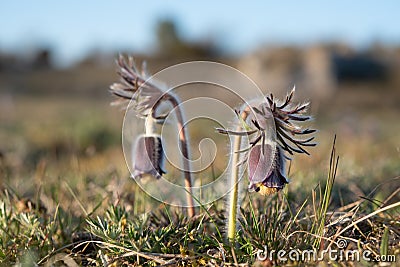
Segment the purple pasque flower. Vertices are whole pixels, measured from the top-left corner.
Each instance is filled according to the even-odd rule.
[[[148,176],[156,177],[157,179],[161,178],[164,173],[166,173],[163,168],[165,157],[160,136],[158,135],[140,135],[137,140],[133,156],[134,169],[132,175],[134,179],[143,177]]]
[[[242,163],[247,163],[247,167],[250,184],[249,185],[249,190],[259,192],[263,194],[268,194],[282,190],[288,181],[285,175],[285,160],[291,159],[284,154],[304,153],[309,154],[304,147],[317,145],[311,142],[315,137],[304,139],[295,136],[307,135],[315,132],[317,130],[301,128],[296,122],[303,122],[312,118],[304,113],[306,113],[309,103],[294,105],[291,103],[294,92],[294,88],[287,96],[284,102],[275,100],[272,94],[263,99],[256,105],[251,104],[245,107],[243,111],[237,113],[240,119],[245,126],[246,131],[234,131],[223,129],[218,129],[219,133],[241,136],[249,136],[250,142],[250,147],[235,152],[238,153],[245,153]]]
[[[258,133],[251,143],[251,147],[247,157],[249,180],[250,182],[249,189],[265,195],[276,192],[284,188],[288,181],[285,175],[285,161],[290,158],[285,156],[284,151],[291,155],[295,152],[309,154],[304,147],[317,145],[310,142],[315,138],[301,139],[295,137],[299,135],[307,135],[315,132],[317,130],[309,129],[303,129],[294,122],[301,122],[306,121],[312,118],[305,114],[310,103],[306,103],[293,106],[291,102],[294,94],[294,88],[287,96],[284,102],[274,100],[273,94],[267,97],[267,102],[262,103],[257,107],[252,107],[255,114],[255,118],[252,122]],[[268,140],[266,131],[271,131],[272,127],[266,127],[272,117],[276,132],[268,135],[270,140]]]

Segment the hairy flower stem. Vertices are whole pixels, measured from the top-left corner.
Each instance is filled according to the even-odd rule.
[[[176,111],[177,122],[177,126],[179,131],[179,136],[180,146],[182,150],[183,160],[182,158],[183,164],[183,171],[185,182],[186,196],[187,200],[188,216],[191,217],[195,216],[195,210],[192,189],[192,174],[190,170],[189,153],[189,144],[187,132],[185,126],[184,128],[184,123],[183,112],[180,106],[177,98],[170,94],[165,94],[154,106],[152,116],[156,116],[154,115],[155,109],[162,100],[166,100],[169,101]]]
[[[237,215],[238,205],[239,178],[239,171],[240,153],[239,153],[241,145],[241,136],[237,134],[234,138],[232,158],[231,169],[230,176],[231,174],[231,186],[232,190],[230,194],[229,206],[228,225],[228,238],[230,242],[234,242],[235,238],[236,228]],[[245,121],[250,111],[248,106],[241,114],[243,121]],[[237,129],[238,132],[242,130],[242,126],[238,126]]]
[[[151,136],[155,134],[156,122],[152,115],[147,115],[145,121],[145,131],[146,135]]]

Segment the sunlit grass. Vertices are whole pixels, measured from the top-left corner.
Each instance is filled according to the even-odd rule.
[[[194,219],[185,218],[183,210],[167,206],[150,198],[129,178],[120,145],[121,112],[111,113],[106,100],[74,102],[75,108],[68,108],[71,102],[61,102],[52,105],[42,104],[41,111],[28,112],[40,103],[26,100],[26,107],[18,107],[13,119],[1,125],[2,140],[8,140],[1,146],[0,173],[2,178],[0,208],[0,238],[1,243],[0,260],[2,265],[9,266],[17,263],[26,265],[55,263],[104,266],[113,264],[117,266],[162,265],[197,265],[230,263],[257,264],[257,251],[267,246],[269,250],[290,249],[304,250],[314,248],[318,250],[331,246],[340,238],[346,238],[351,249],[370,249],[375,255],[394,254],[399,258],[400,248],[400,230],[399,187],[400,183],[398,141],[395,137],[397,128],[390,117],[379,120],[380,127],[376,130],[353,132],[357,129],[364,129],[372,119],[366,119],[365,125],[348,129],[348,124],[339,122],[329,124],[316,120],[319,146],[311,151],[312,157],[297,156],[290,169],[291,182],[283,192],[269,197],[246,193],[241,205],[236,246],[231,247],[224,237],[226,219],[223,200],[202,208]],[[331,155],[334,132],[337,136],[335,155]],[[312,266],[316,262],[294,263]],[[340,158],[336,172],[336,155]],[[274,257],[277,264],[284,265]],[[196,131],[200,139],[201,131]]]

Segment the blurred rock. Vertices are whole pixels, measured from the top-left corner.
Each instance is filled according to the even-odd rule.
[[[311,97],[313,99],[329,99],[342,84],[351,82],[356,83],[364,83],[373,82],[383,84],[391,81],[397,83],[399,75],[397,70],[400,64],[399,53],[396,54],[394,49],[387,48],[380,46],[373,46],[365,51],[356,51],[347,45],[341,44],[336,44],[324,45],[320,44],[303,48],[297,47],[282,47],[278,46],[274,47],[267,46],[250,53],[239,60],[237,65],[240,70],[245,73],[256,82],[265,93],[273,92],[278,96],[283,95],[295,85],[300,98],[306,99]]]
[[[321,46],[316,46],[308,48],[304,51],[303,56],[303,68],[304,74],[302,83],[305,87],[304,90],[309,90],[308,95],[312,95],[316,98],[321,99],[325,99],[330,97],[334,92],[337,86],[337,80],[334,74],[333,65],[331,58],[330,52],[325,47]]]
[[[247,75],[256,82],[257,85],[266,93],[271,92],[278,95],[292,88],[294,84],[298,84],[297,80],[300,76],[302,61],[300,52],[296,48],[278,47],[273,47],[269,48],[263,48],[249,54],[238,61],[238,69]]]
[[[260,87],[266,93],[272,92],[278,96],[283,95],[295,85],[300,98],[306,98],[311,96],[314,98],[326,98],[330,96],[335,89],[337,82],[334,75],[330,51],[326,48],[322,46],[316,46],[304,49],[286,47],[279,47],[267,48],[254,52],[240,60],[238,64],[239,69],[250,76]]]

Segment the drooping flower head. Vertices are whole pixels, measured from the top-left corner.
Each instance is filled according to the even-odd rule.
[[[139,118],[145,119],[145,128],[144,134],[137,137],[132,156],[133,164],[132,177],[136,179],[148,176],[159,178],[165,173],[163,166],[165,157],[161,137],[155,131],[157,122],[162,122],[163,118],[155,116],[155,112],[158,105],[165,96],[163,90],[158,86],[148,81],[149,76],[146,72],[144,65],[140,72],[131,56],[127,61],[121,55],[117,61],[118,69],[118,73],[120,77],[120,82],[112,84],[110,88],[111,93],[118,97],[114,104],[123,103],[129,101],[129,108],[133,108]]]
[[[162,145],[161,139],[159,136],[153,135],[152,136],[140,135],[137,140],[133,157],[134,157],[134,169],[132,174],[133,178],[142,178],[148,176],[156,177],[157,179],[161,178],[164,173],[167,173],[163,170],[163,166],[165,158]]]
[[[284,102],[280,102],[275,100],[272,94],[264,99],[257,105],[246,106],[245,110],[237,112],[241,120],[245,121],[246,127],[246,131],[240,132],[222,129],[218,129],[220,133],[244,136],[245,135],[249,136],[250,143],[250,147],[237,152],[245,153],[242,163],[246,163],[249,179],[249,190],[259,192],[264,195],[276,192],[284,188],[288,181],[285,175],[285,161],[290,159],[285,152],[292,156],[294,152],[309,154],[304,147],[316,145],[310,142],[315,138],[301,139],[295,137],[298,135],[307,135],[315,132],[315,130],[303,129],[294,122],[299,121],[308,121],[311,117],[304,114],[307,110],[309,103],[301,104],[293,107],[291,103],[294,92],[294,88],[287,96]]]

